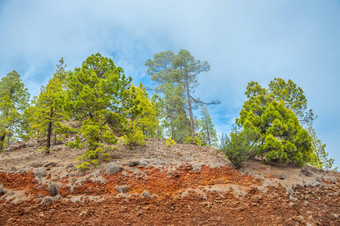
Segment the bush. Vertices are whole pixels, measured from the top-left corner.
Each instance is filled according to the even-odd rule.
[[[130,149],[134,149],[137,146],[142,146],[146,144],[144,141],[144,135],[142,131],[137,127],[136,122],[132,121],[133,122],[130,122],[128,126],[124,138],[123,136],[124,144],[128,145]]]
[[[229,138],[227,135],[222,135],[220,149],[224,155],[226,155],[228,158],[232,163],[236,169],[240,168],[243,166],[244,162],[255,156],[257,151],[256,148],[256,134],[254,131],[250,130],[244,130],[240,132],[236,131],[231,133]]]
[[[185,143],[192,144],[200,146],[202,145],[202,141],[201,140],[198,136],[192,137],[191,136],[186,139]]]
[[[166,146],[169,147],[171,147],[177,143],[173,140],[173,139],[169,137],[166,142]]]
[[[58,185],[54,183],[50,183],[48,186],[48,190],[51,195],[54,196],[58,195],[59,193],[59,187]]]

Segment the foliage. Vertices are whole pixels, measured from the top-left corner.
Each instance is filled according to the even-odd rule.
[[[235,168],[241,168],[244,164],[244,162],[251,158],[255,156],[257,152],[257,133],[253,130],[249,129],[245,129],[241,131],[235,130],[231,133],[229,138],[226,134],[221,137],[220,151],[231,161]]]
[[[23,83],[20,78],[20,75],[15,71],[11,71],[13,72],[8,73],[5,77],[1,78],[0,85],[0,151],[3,150],[7,143],[20,132],[23,119],[23,113],[28,106],[29,100],[29,94]]]
[[[105,153],[102,143],[117,144],[117,139],[115,133],[122,132],[126,123],[126,119],[137,112],[136,106],[132,105],[136,95],[134,89],[130,89],[131,85],[131,78],[127,78],[124,74],[122,68],[116,67],[111,59],[104,57],[99,54],[95,54],[90,56],[85,60],[80,68],[76,68],[74,72],[69,73],[66,79],[67,94],[66,95],[66,107],[72,119],[79,122],[79,128],[72,128],[77,131],[77,136],[83,140],[82,144],[87,150],[84,156],[86,160],[88,158],[93,159],[98,158]]]
[[[208,111],[207,107],[204,104],[201,109],[202,117],[198,124],[199,124],[200,130],[200,139],[201,139],[203,144],[206,144],[210,146],[217,146],[217,140],[218,142],[217,135],[217,134]]]
[[[169,147],[171,147],[177,143],[170,137],[169,137],[166,142],[166,146]]]
[[[57,123],[66,119],[66,113],[64,109],[64,102],[65,92],[64,88],[65,76],[65,66],[62,58],[57,66],[57,71],[49,81],[46,87],[42,87],[40,94],[33,102],[34,106],[29,110],[34,112],[31,116],[31,133],[37,138],[46,139],[46,153],[49,153],[51,145],[51,140],[54,133],[55,137],[55,144],[57,137],[55,132],[56,126],[61,124]]]
[[[135,121],[138,128],[142,131],[145,136],[151,137],[155,137],[159,126],[159,123],[156,110],[157,102],[155,98],[153,103],[150,99],[149,100],[148,94],[142,84],[143,83],[140,83],[139,87],[130,86],[133,90],[134,88],[136,93],[135,105],[137,109],[136,114],[132,115],[131,119]]]
[[[319,168],[328,169],[332,169],[333,165],[335,161],[334,159],[328,157],[329,154],[326,152],[325,147],[326,149],[326,144],[323,144],[321,140],[318,138],[314,129],[309,122],[307,129],[312,139],[312,145],[314,152],[313,158],[312,159],[311,164]],[[335,167],[334,170],[336,170],[339,168]]]
[[[292,110],[287,108],[285,102],[281,99],[278,103],[278,97],[269,91],[263,88],[257,82],[252,82],[248,84],[246,94],[249,99],[245,102],[240,113],[240,118],[236,121],[238,126],[242,126],[244,128],[254,130],[259,138],[258,151],[257,155],[269,161],[277,161],[295,164],[301,166],[311,161],[313,155],[312,140],[309,134],[301,125],[298,118]]]
[[[198,135],[200,134],[195,133],[195,136],[193,137],[190,136],[188,137],[187,138],[185,142],[185,143],[192,144],[200,146],[202,145],[202,142],[199,136]]]
[[[190,131],[189,124],[189,120],[186,114],[185,107],[183,91],[183,87],[181,85],[177,85],[177,88],[172,82],[168,82],[165,87],[165,101],[164,105],[165,111],[165,119],[164,126],[169,129],[167,135],[171,136],[177,143],[184,143],[186,138],[189,136]]]
[[[183,143],[188,136],[194,137],[195,133],[194,117],[193,113],[194,103],[203,103],[197,98],[193,98],[192,94],[195,88],[198,84],[197,75],[204,71],[206,72],[210,70],[210,65],[206,62],[202,62],[194,58],[189,51],[181,49],[176,56],[172,51],[164,51],[154,55],[153,60],[148,59],[145,65],[147,66],[147,73],[151,75],[151,79],[157,83],[156,91],[160,93],[164,94],[165,112],[166,123],[164,125],[170,133],[169,134],[176,142]],[[177,137],[176,134],[180,134]],[[215,101],[214,103],[219,103]]]
[[[90,164],[91,163],[85,161],[83,162],[77,166],[77,168],[84,171],[84,170],[88,169],[88,168]]]
[[[142,131],[138,128],[137,123],[134,121],[130,121],[126,130],[126,132],[123,138],[125,144],[129,146],[130,149],[134,149],[137,146],[141,146],[145,145],[144,139],[144,135]]]

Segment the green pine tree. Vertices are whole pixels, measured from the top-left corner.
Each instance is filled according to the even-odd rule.
[[[210,146],[216,147],[217,145],[218,140],[217,138],[217,134],[208,111],[207,107],[204,104],[201,109],[202,119],[201,117],[200,124],[200,128],[201,140],[203,144],[206,144]]]
[[[42,139],[47,141],[44,147],[47,154],[50,152],[52,136],[55,135],[55,143],[56,141],[56,136],[55,129],[66,116],[63,102],[65,95],[64,85],[66,73],[63,59],[62,57],[57,66],[57,71],[49,81],[46,87],[42,88],[41,92],[34,102],[34,108],[29,110],[34,111],[33,116],[31,116],[32,120],[31,127],[32,131],[38,139]]]
[[[21,123],[23,119],[23,113],[29,105],[29,94],[23,83],[20,78],[20,75],[16,71],[12,71],[2,78],[0,82],[0,151],[3,150],[6,144],[10,143],[11,139],[14,138],[19,137],[18,134],[21,129]]]

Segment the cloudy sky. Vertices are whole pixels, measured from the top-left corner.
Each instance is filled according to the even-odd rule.
[[[143,82],[152,85],[145,71],[144,62],[156,53],[170,49],[175,52],[181,49],[188,49],[196,59],[205,60],[211,64],[211,69],[208,73],[200,74],[200,85],[194,94],[205,100],[218,98],[223,103],[209,110],[219,133],[229,132],[231,123],[237,117],[245,98],[244,93],[247,83],[253,80],[265,86],[275,77],[291,79],[305,91],[309,106],[319,116],[315,123],[315,128],[321,140],[327,144],[327,150],[332,158],[336,158],[336,165],[340,167],[340,96],[339,92],[340,80],[340,0],[235,0],[231,1],[223,0],[178,0],[146,0],[142,1],[122,0],[61,0],[57,1],[39,0],[0,0],[0,78],[15,69],[19,72],[32,95],[37,95],[41,85],[45,84],[54,72],[59,59],[63,56],[69,70],[78,67],[91,54],[99,52],[112,58],[117,65],[123,67],[125,73],[133,77],[135,83]]]

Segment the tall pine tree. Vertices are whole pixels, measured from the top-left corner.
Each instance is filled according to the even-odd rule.
[[[0,82],[0,151],[3,150],[7,142],[8,144],[13,136],[17,135],[20,130],[22,120],[22,116],[24,111],[29,105],[29,94],[23,83],[20,78],[20,75],[16,71],[12,71],[2,78]]]

